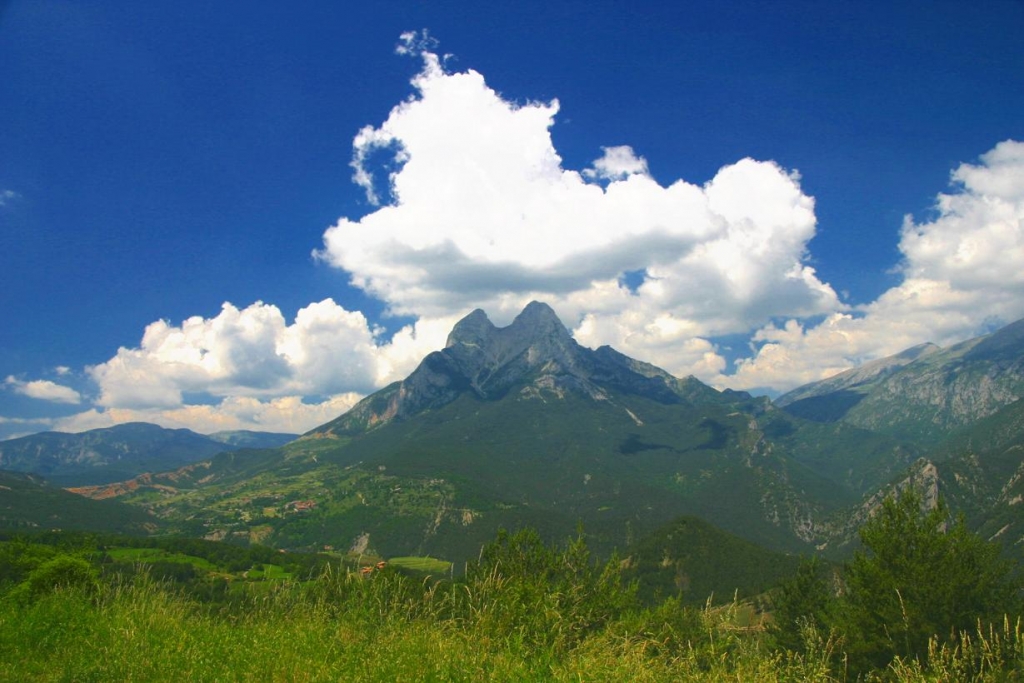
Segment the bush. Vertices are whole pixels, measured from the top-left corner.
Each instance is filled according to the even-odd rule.
[[[944,503],[922,514],[920,496],[906,491],[902,496],[885,500],[880,510],[859,533],[866,551],[858,552],[845,570],[846,591],[837,623],[844,635],[852,669],[858,671],[873,667],[884,667],[895,657],[925,657],[933,635],[942,641],[955,637],[957,633],[974,629],[978,623],[1001,622],[1005,612],[1015,613],[1019,605],[1018,589],[1011,577],[1010,565],[1001,559],[999,548],[968,531],[962,516],[951,522]]]
[[[629,610],[637,607],[636,586],[623,586],[619,561],[614,557],[602,566],[594,563],[581,535],[560,551],[544,544],[535,530],[525,529],[512,534],[502,530],[493,542],[484,547],[478,561],[468,565],[465,582],[466,611],[476,622],[497,634],[515,634],[524,641],[551,646],[568,646]]]
[[[30,572],[27,578],[14,589],[11,594],[14,599],[21,601],[37,599],[41,596],[60,590],[80,590],[88,594],[94,593],[99,585],[99,573],[90,563],[81,557],[66,555],[59,555],[44,562]]]
[[[831,612],[835,609],[835,595],[828,580],[828,568],[819,558],[813,557],[802,562],[795,575],[778,588],[772,600],[772,620],[767,630],[775,646],[796,652],[806,652],[808,645],[807,634],[809,629],[815,632],[826,631],[833,620]]]

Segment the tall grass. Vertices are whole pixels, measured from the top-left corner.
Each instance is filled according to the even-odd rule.
[[[4,599],[0,608],[0,681],[334,681],[342,679],[467,681],[510,680],[598,681],[739,680],[830,680],[817,661],[767,652],[753,636],[732,627],[728,610],[694,610],[669,603],[658,611],[642,610],[571,639],[534,633],[526,622],[510,629],[502,599],[476,600],[462,584],[423,584],[395,574],[366,578],[339,572],[308,585],[290,584],[226,608],[211,608],[146,579],[101,587],[98,593],[62,588],[27,603]],[[546,610],[544,605],[525,605],[524,609]],[[566,633],[575,627],[575,621],[563,625]],[[559,621],[548,612],[546,625]]]
[[[961,632],[946,642],[934,637],[929,642],[927,660],[923,663],[916,659],[905,660],[898,657],[889,668],[902,681],[961,681],[967,683],[975,681],[1013,681],[1024,680],[1024,635],[1020,616],[1013,620],[1006,616],[1001,624],[978,625],[974,632]]]
[[[808,624],[803,631],[801,652],[774,649],[745,605],[690,607],[672,598],[647,609],[630,600],[628,586],[617,593],[596,568],[591,576],[566,584],[551,575],[538,582],[495,565],[460,582],[419,580],[388,569],[368,577],[335,568],[311,582],[280,581],[229,603],[204,603],[144,575],[82,588],[58,587],[27,599],[13,591],[0,598],[0,681],[548,681],[846,681],[842,642]],[[887,670],[870,673],[875,679],[902,681],[1014,681],[1024,666],[1024,637],[1020,621],[1007,621],[932,644],[926,659],[897,659]]]

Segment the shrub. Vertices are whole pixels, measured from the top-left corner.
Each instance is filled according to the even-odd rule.
[[[807,635],[809,629],[816,633],[828,630],[828,626],[833,620],[831,612],[835,609],[835,596],[827,576],[827,567],[819,558],[813,557],[802,562],[794,576],[782,584],[776,591],[772,601],[772,620],[767,630],[775,646],[796,652],[805,652],[809,645]]]
[[[524,641],[551,646],[568,646],[637,605],[635,585],[623,586],[618,559],[614,557],[603,565],[594,564],[582,534],[560,551],[544,544],[535,530],[525,529],[512,534],[502,530],[494,541],[483,548],[478,561],[468,565],[464,587],[466,615],[494,633],[515,634]]]
[[[99,573],[90,563],[81,557],[66,555],[58,555],[41,564],[30,572],[27,578],[11,592],[12,597],[17,601],[33,600],[58,590],[79,590],[89,594],[94,593],[98,587]]]
[[[943,503],[922,514],[920,496],[906,491],[901,497],[886,499],[878,513],[862,528],[860,536],[866,550],[857,553],[845,570],[846,593],[838,617],[853,671],[885,666],[896,656],[905,658],[926,656],[932,636],[944,641],[983,622],[1001,621],[1005,612],[1014,612],[1019,605],[1018,591],[1011,577],[1009,564],[1001,559],[999,548],[968,531],[962,516],[952,522]]]

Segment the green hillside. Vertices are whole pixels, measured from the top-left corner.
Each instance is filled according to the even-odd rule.
[[[780,453],[770,453],[756,419],[732,405],[663,404],[643,397],[613,395],[598,403],[573,394],[488,401],[466,394],[444,406],[351,438],[305,438],[281,449],[227,453],[170,474],[148,476],[128,486],[94,489],[90,495],[123,494],[123,499],[150,508],[180,533],[250,540],[285,548],[351,547],[362,542],[383,555],[432,555],[460,562],[475,555],[482,543],[500,528],[536,527],[549,539],[564,538],[582,523],[596,550],[606,553],[625,546],[678,515],[701,515],[722,528],[776,548],[799,550],[808,548],[793,529],[854,500],[852,493]]]
[[[795,574],[801,560],[796,556],[773,552],[739,537],[722,531],[696,517],[681,517],[656,529],[627,550],[627,561],[624,577],[638,581],[640,594],[645,601],[653,603],[668,597],[679,596],[689,603],[728,602],[736,598],[748,598],[764,592]]]
[[[947,383],[966,404],[989,384],[977,377],[998,376],[998,386],[1008,386],[1020,364],[1018,325],[946,351],[927,345],[792,393],[794,402],[820,400],[821,413],[784,410],[742,392],[718,391],[692,378],[681,379],[605,347],[593,351],[578,345],[547,305],[533,303],[506,328],[495,328],[480,310],[457,323],[444,350],[428,355],[412,375],[364,399],[347,413],[280,448],[230,451],[180,468],[109,485],[74,489],[92,498],[116,498],[150,510],[177,533],[292,549],[349,549],[391,556],[434,556],[461,565],[500,529],[536,528],[547,541],[563,540],[581,525],[595,551],[602,555],[630,547],[679,516],[695,516],[755,544],[787,553],[848,552],[856,531],[892,486],[904,481],[929,486],[928,500],[947,494],[954,508],[968,513],[973,527],[1011,536],[1018,512],[1012,493],[1021,425],[995,407],[976,432],[964,431],[967,447],[941,452],[937,438],[927,443],[905,436],[913,430],[899,417],[915,411],[913,401],[885,413],[904,428],[876,431],[848,421],[848,415],[914,376],[929,386],[938,371],[950,374],[954,358],[966,368]],[[836,420],[835,392],[863,392],[865,398]],[[981,466],[959,459],[961,452],[986,453]]]
[[[0,471],[0,530],[37,531],[58,529],[69,530],[85,530],[137,534],[153,533],[161,529],[161,523],[145,509],[113,500],[91,500],[45,484],[41,478],[33,475]]]

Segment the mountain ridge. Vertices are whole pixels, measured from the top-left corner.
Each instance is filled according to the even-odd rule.
[[[990,415],[1024,396],[1024,322],[1023,318],[987,335],[967,340],[946,348],[929,344],[913,347],[893,356],[877,360],[826,379],[800,387],[776,399],[775,404],[792,414],[819,422],[844,422],[863,428],[901,438],[911,439],[927,445],[936,445],[956,431]]]
[[[226,432],[206,436],[184,428],[171,429],[144,422],[130,422],[78,433],[45,432],[0,442],[0,469],[40,475],[53,483],[72,485],[96,484],[126,479],[148,471],[170,470],[214,455],[219,452],[233,450],[258,442],[269,447],[281,445],[296,436],[248,431]]]
[[[495,327],[481,309],[476,309],[458,322],[449,335],[444,349],[430,353],[406,379],[392,384],[360,402],[345,414],[304,434],[302,438],[349,436],[450,403],[465,391],[471,391],[481,400],[499,400],[515,385],[525,395],[559,394],[568,391],[579,393],[595,400],[608,400],[608,386],[630,394],[641,394],[667,404],[689,401],[723,402],[752,400],[745,392],[718,392],[691,377],[681,380],[650,364],[632,359],[606,346],[591,350],[578,344],[548,304],[534,301],[527,305],[511,324],[503,328]]]
[[[279,450],[218,455],[207,464],[137,480],[129,486],[83,491],[89,495],[123,497],[149,506],[163,518],[180,521],[180,528],[230,536],[260,529],[261,541],[295,549],[326,542],[334,547],[365,546],[387,553],[431,553],[455,560],[471,557],[500,526],[537,525],[552,541],[566,536],[583,520],[601,551],[624,547],[650,529],[680,515],[699,515],[726,530],[789,552],[807,548],[826,516],[858,495],[827,477],[831,466],[796,456],[790,435],[804,429],[802,422],[743,392],[716,390],[691,377],[680,379],[651,364],[630,358],[609,347],[590,349],[579,345],[549,306],[534,301],[506,327],[496,328],[481,310],[471,312],[454,326],[444,349],[428,354],[409,376],[368,397],[347,412]],[[847,430],[835,433],[818,429],[814,438],[838,453]],[[310,501],[300,516],[286,505],[290,499]],[[890,448],[882,438],[878,452]]]

